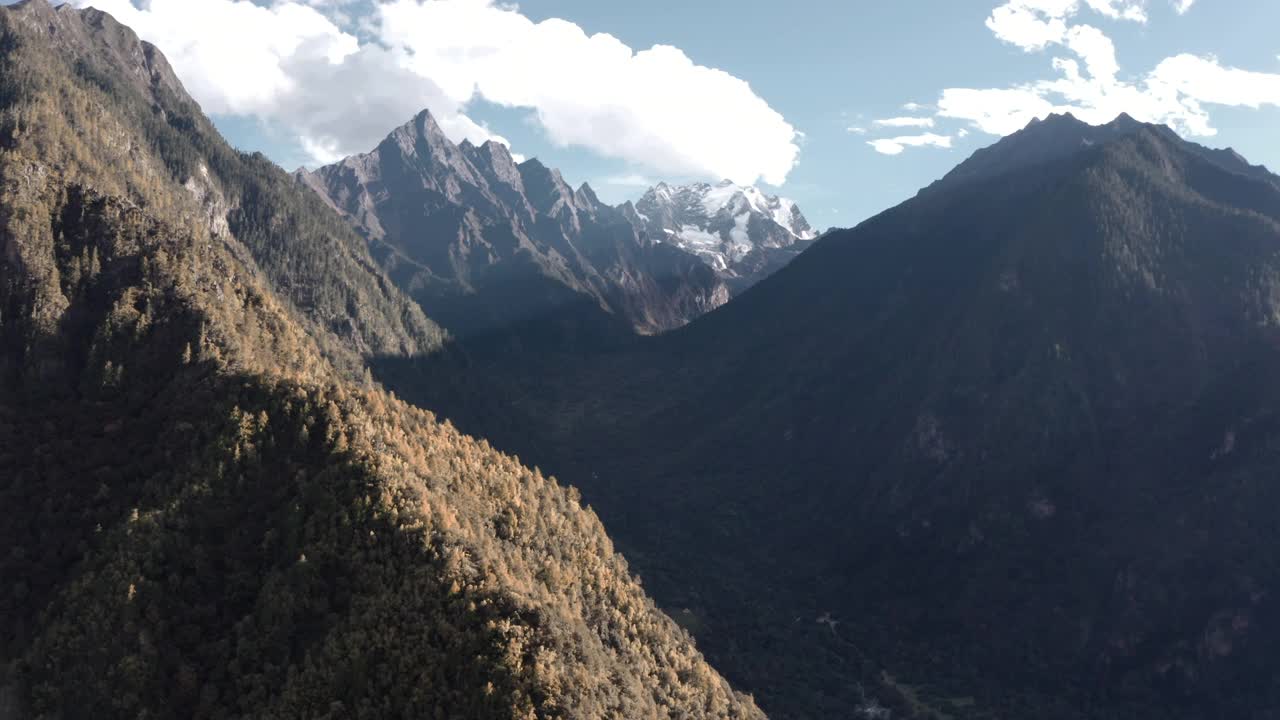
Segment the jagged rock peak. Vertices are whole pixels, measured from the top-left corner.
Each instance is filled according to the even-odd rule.
[[[412,148],[419,140],[424,141],[431,147],[448,146],[455,147],[445,134],[429,110],[423,109],[409,121],[392,132],[388,138]]]
[[[769,220],[799,239],[810,239],[815,235],[793,201],[774,195],[767,195],[754,186],[737,184],[727,179],[713,185],[705,182],[676,186],[660,183],[649,190],[636,205],[643,214],[652,209],[660,212],[671,209],[688,219],[699,217],[712,218],[719,216],[739,216],[745,213]]]
[[[1114,126],[1133,126],[1142,124],[1126,112],[1121,112],[1110,124]]]
[[[1127,112],[1122,112],[1109,122],[1095,125],[1079,118],[1070,111],[1060,113],[1051,113],[1044,118],[1033,118],[1023,129],[1028,130],[1038,127],[1055,128],[1073,128],[1084,131],[1091,129],[1129,130],[1148,125],[1136,119]]]
[[[1175,133],[1167,127],[1140,122],[1127,113],[1121,113],[1110,122],[1094,125],[1078,118],[1070,112],[1048,114],[1044,119],[1035,118],[1021,130],[1003,138],[993,145],[979,150],[941,179],[922,192],[983,178],[988,178],[1031,167],[1087,149],[1133,133],[1148,130],[1175,137]]]
[[[704,182],[673,186],[665,182],[659,183],[646,192],[634,209],[651,238],[674,245],[701,258],[716,271],[728,277],[757,278],[777,267],[785,258],[763,261],[760,256],[762,252],[782,250],[813,240],[817,235],[794,202],[785,198],[767,195],[756,187],[723,180],[715,184]]]
[[[474,165],[493,180],[515,188],[522,188],[523,182],[519,169],[507,145],[494,140],[488,140],[478,147],[464,141],[463,150]]]
[[[600,200],[592,187],[587,182],[583,182],[575,193],[578,198],[592,206],[597,206],[601,204]]]
[[[572,206],[574,197],[573,192],[558,170],[550,168],[536,158],[532,158],[517,166],[524,183],[529,202],[539,211],[549,216],[555,215],[565,206]]]
[[[558,184],[564,184],[563,178],[559,170],[546,166],[541,160],[535,157],[526,160],[518,165],[522,173],[530,176],[539,177],[543,177]]]

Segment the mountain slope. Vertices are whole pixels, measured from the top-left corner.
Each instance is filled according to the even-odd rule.
[[[156,216],[204,223],[212,234],[233,236],[273,284],[308,322],[341,336],[344,346],[364,355],[414,355],[440,346],[443,333],[377,271],[360,237],[313,198],[294,192],[290,178],[260,155],[243,155],[230,149],[184,91],[162,55],[105,14],[91,9],[81,13],[65,6],[53,11],[42,2],[16,5],[12,22],[27,42],[18,41],[4,59],[3,94],[7,107],[0,128],[0,143],[16,156],[41,166],[56,161],[64,174],[74,173],[107,192],[133,197]],[[295,238],[287,247],[271,242],[274,232]],[[134,141],[138,133],[145,135],[147,148]],[[61,54],[50,57],[49,46],[56,46]]]
[[[352,376],[362,356],[430,348],[436,331],[374,268],[339,218],[262,161],[237,155],[217,139],[155,51],[105,15],[32,1],[0,9],[0,497],[7,511],[0,537],[8,551],[0,561],[0,707],[20,717],[761,717],[705,663],[687,636],[647,598],[595,518],[570,490]]]
[[[505,146],[492,141],[478,147],[466,142],[458,146],[446,138],[430,114],[425,111],[389,135],[375,150],[311,172],[299,171],[296,178],[322,195],[361,230],[385,270],[429,312],[459,337],[479,335],[552,317],[555,322],[601,334],[656,333],[677,327],[727,301],[728,292],[717,276],[691,257],[667,246],[643,241],[622,211],[602,204],[587,185],[573,191],[558,173],[535,160],[517,164]]]
[[[776,271],[809,246],[817,236],[795,204],[784,198],[766,196],[753,186],[742,187],[726,180],[714,186],[706,183],[672,187],[662,182],[648,191],[634,207],[638,225],[653,239],[676,246],[703,259],[726,280],[737,294]]]
[[[1271,480],[1280,466],[1280,374],[1280,180],[1233,155],[1188,144],[1166,129],[1121,120],[1095,129],[1070,118],[1052,118],[998,143],[911,200],[851,230],[832,234],[720,311],[636,350],[538,368],[538,381],[517,374],[496,392],[522,400],[497,422],[479,387],[512,369],[494,367],[441,409],[580,484],[667,607],[692,607],[707,655],[779,718],[850,714],[860,695],[837,690],[851,678],[925,716],[924,706],[953,717],[1136,718],[1271,717],[1280,707],[1269,650],[1280,639],[1275,525],[1268,519],[1280,492]],[[438,385],[406,374],[400,388]]]

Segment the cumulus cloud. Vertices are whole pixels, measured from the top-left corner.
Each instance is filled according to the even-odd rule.
[[[794,166],[799,149],[797,131],[741,80],[725,72],[696,64],[679,48],[661,45],[637,52],[609,34],[588,35],[573,23],[555,19],[535,23],[515,10],[484,0],[393,0],[378,6],[382,40],[403,56],[405,66],[436,81],[450,97],[464,104],[477,96],[502,106],[532,109],[549,138],[558,145],[587,147],[601,154],[638,163],[663,174],[708,176],[748,183],[759,180],[780,185]]]
[[[150,0],[138,8],[129,0],[73,0],[80,7],[93,6],[108,13],[137,32],[139,36],[160,46],[188,89],[208,112],[250,115],[271,110],[281,95],[296,89],[297,82],[285,66],[292,58],[304,56],[329,64],[338,64],[358,50],[358,42],[312,6],[292,2],[280,3],[268,9],[244,0]]]
[[[1149,23],[1149,0],[1006,0],[992,10],[985,24],[997,39],[1028,53],[1050,53],[1049,66],[1054,73],[1046,78],[995,88],[948,88],[941,91],[931,124],[913,123],[920,118],[893,118],[875,123],[882,127],[934,127],[937,123],[961,121],[967,125],[947,135],[930,134],[870,141],[874,148],[887,154],[901,154],[906,147],[925,145],[949,147],[950,137],[966,137],[969,127],[994,135],[1008,135],[1026,126],[1031,120],[1067,111],[1087,122],[1100,125],[1125,112],[1141,121],[1166,124],[1188,136],[1216,135],[1208,109],[1213,106],[1247,107],[1280,106],[1280,74],[1247,70],[1222,64],[1216,57],[1183,53],[1164,59],[1143,75],[1124,76],[1113,39],[1102,30],[1081,20],[1082,15],[1115,22]],[[1168,5],[1178,16],[1190,10],[1196,0],[1168,0]],[[908,102],[904,107],[912,112],[925,109],[923,105]]]
[[[1207,136],[1215,135],[1207,105],[1257,108],[1268,105],[1280,106],[1280,74],[1250,71],[1223,65],[1216,57],[1181,54],[1163,60],[1144,75],[1123,78],[1114,41],[1099,28],[1077,21],[1077,15],[1087,9],[1115,21],[1148,22],[1147,3],[1136,0],[1010,0],[994,9],[986,24],[997,38],[1026,52],[1054,51],[1049,65],[1056,73],[1049,78],[1002,88],[950,88],[942,91],[936,116],[966,121],[979,130],[996,135],[1005,135],[1024,127],[1031,120],[1056,112],[1069,112],[1094,124],[1107,122],[1124,111],[1141,121],[1167,124],[1186,135]],[[1171,0],[1172,9],[1180,15],[1190,9],[1195,0]]]
[[[369,151],[395,126],[407,121],[424,107],[430,109],[444,132],[455,141],[466,139],[478,144],[490,139],[509,144],[506,139],[473,121],[465,113],[465,105],[451,97],[432,80],[403,67],[394,53],[370,43],[340,63],[322,63],[304,56],[291,59],[285,66],[297,83],[292,91],[279,96],[272,115],[295,131],[314,159],[320,162],[331,162],[356,152]]]
[[[879,153],[887,155],[899,155],[908,147],[919,147],[930,146],[944,148],[952,148],[952,137],[933,133],[922,134],[872,140],[867,143]]]
[[[1028,50],[1040,50],[1051,44],[1062,42],[1069,28],[1068,20],[1086,8],[1108,19],[1145,23],[1149,21],[1148,0],[1007,0],[993,11],[986,24],[1001,40]],[[1196,0],[1168,0],[1177,14],[1185,14]]]
[[[1149,76],[1150,83],[1204,103],[1257,109],[1265,105],[1280,106],[1280,74],[1257,72],[1221,66],[1214,58],[1205,58],[1189,54],[1181,54],[1162,61]]]
[[[362,44],[325,13],[353,5],[352,0],[310,0],[304,2],[279,2],[267,8],[245,0],[150,0],[136,7],[131,0],[74,0],[77,5],[103,9],[161,48],[190,93],[208,113],[254,117],[291,132],[315,163],[329,163],[356,152],[371,150],[397,123],[406,121],[426,106],[436,114],[443,129],[456,140],[504,140],[465,116],[463,104],[449,96],[429,78],[403,67],[400,56],[374,43]]]
[[[895,117],[875,120],[874,124],[881,127],[896,127],[900,128],[905,127],[924,128],[933,127],[935,122],[933,118],[927,117]]]
[[[1066,19],[1079,10],[1079,0],[1012,0],[993,10],[986,22],[987,27],[1002,41],[1015,45],[1027,51],[1041,50],[1051,44],[1061,42],[1067,31]]]
[[[426,107],[453,140],[503,139],[468,117],[468,106],[479,99],[510,108],[527,109],[554,144],[583,147],[657,173],[782,184],[797,160],[800,134],[743,81],[723,71],[698,65],[678,48],[660,45],[637,52],[608,34],[588,35],[572,23],[555,19],[534,23],[513,7],[490,0],[376,0],[369,5],[351,0],[276,0],[267,8],[246,0],[72,0],[107,11],[162,49],[193,96],[211,113],[257,117],[290,130],[318,163],[372,148],[389,130]],[[346,27],[360,27],[360,38],[347,31]]]

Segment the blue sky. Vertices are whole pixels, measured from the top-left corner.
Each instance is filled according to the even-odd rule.
[[[637,3],[590,0],[523,0],[521,10],[535,20],[563,16],[590,32],[609,32],[635,48],[664,42],[683,48],[696,62],[726,69],[747,80],[757,92],[807,135],[798,162],[781,191],[799,202],[815,226],[851,225],[907,198],[997,136],[976,132],[946,148],[921,148],[894,156],[881,155],[866,144],[868,137],[848,133],[848,127],[869,127],[875,119],[912,115],[901,108],[906,103],[934,104],[942,87],[1001,87],[1049,76],[1049,54],[1031,54],[997,40],[984,23],[998,3],[987,0],[787,0],[743,0],[726,12],[716,3],[658,0]],[[1180,17],[1173,7],[1151,2],[1147,24],[1086,18],[1113,35],[1122,67],[1137,73],[1151,69],[1162,59],[1183,52],[1216,55],[1224,64],[1280,74],[1280,3],[1273,0],[1202,0]],[[1219,135],[1194,140],[1216,146],[1233,146],[1250,160],[1280,171],[1280,107],[1257,110],[1215,109],[1211,115]],[[593,157],[565,155],[540,142],[536,132],[521,135],[508,131],[527,152],[555,158],[568,177],[590,179],[602,176]]]
[[[910,196],[975,150],[1048,110],[1072,109],[1087,120],[1100,121],[1123,109],[1140,118],[1169,123],[1189,138],[1215,147],[1232,146],[1252,161],[1280,168],[1280,2],[1265,0],[740,0],[732,5],[684,0],[522,0],[517,9],[480,0],[260,0],[253,15],[242,0],[75,0],[107,9],[161,47],[230,141],[244,149],[262,150],[288,168],[365,149],[420,107],[431,107],[453,137],[502,138],[515,152],[560,168],[573,185],[586,180],[610,202],[638,196],[650,180],[685,181],[726,173],[794,198],[817,227],[852,225]],[[670,53],[643,53],[654,45],[671,46]],[[617,39],[606,43],[587,39],[602,32]]]

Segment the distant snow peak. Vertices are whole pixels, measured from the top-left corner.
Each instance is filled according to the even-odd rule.
[[[649,190],[636,205],[636,212],[650,237],[673,244],[697,256],[722,275],[742,278],[749,284],[766,268],[774,268],[780,254],[793,255],[818,236],[792,200],[766,194],[756,187],[725,180],[713,185],[705,182],[673,186],[662,182]]]

